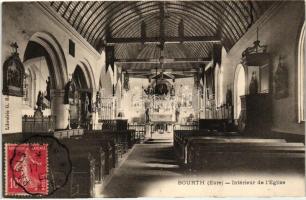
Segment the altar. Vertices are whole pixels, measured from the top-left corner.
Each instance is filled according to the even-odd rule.
[[[150,116],[151,122],[158,123],[156,122],[161,122],[170,123],[174,122],[172,114],[163,114],[157,113],[154,113],[150,114]]]
[[[154,112],[149,115],[150,117],[150,119],[151,131],[154,132],[162,133],[167,132],[171,132],[172,130],[173,125],[175,122],[175,117],[171,108],[168,112],[161,112],[163,111]]]
[[[156,80],[147,88],[149,89],[144,89],[143,99],[145,103],[145,110],[146,122],[150,125],[151,129],[151,133],[155,132],[162,133],[168,132],[172,132],[173,125],[176,121],[175,115],[176,105],[175,93],[174,92],[173,85],[168,82],[167,80],[163,79],[158,79],[158,81]]]
[[[151,130],[152,134],[153,132],[157,132],[161,134],[162,134],[166,132],[171,132],[173,128],[172,128],[175,121],[172,120],[172,115],[170,114],[151,114],[151,121],[150,119]]]

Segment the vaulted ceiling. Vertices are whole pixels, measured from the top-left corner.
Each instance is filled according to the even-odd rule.
[[[248,29],[274,2],[272,1],[162,1],[126,1],[122,2],[118,1],[55,1],[46,3],[59,14],[95,48],[99,51],[106,45],[115,45],[115,59],[146,59],[159,58],[160,54],[160,47],[155,43],[159,41],[164,42],[164,51],[165,57],[174,58],[209,58],[214,44],[219,42],[228,51],[241,38]],[[144,64],[133,64],[134,67],[144,67]],[[185,65],[194,65],[187,62]],[[182,65],[175,63],[176,66]],[[147,65],[155,65],[151,63]]]

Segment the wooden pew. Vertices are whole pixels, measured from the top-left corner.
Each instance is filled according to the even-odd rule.
[[[173,142],[175,153],[180,162],[184,162],[185,158],[185,148],[188,142],[188,138],[193,138],[195,139],[199,137],[210,137],[208,136],[215,137],[233,137],[238,136],[238,134],[234,132],[219,132],[207,130],[199,130],[195,131],[175,131],[174,133],[174,137]]]
[[[61,142],[68,147],[71,156],[77,154],[84,157],[92,157],[95,161],[95,181],[99,183],[103,182],[105,176],[109,174],[110,173],[109,171],[112,166],[110,161],[109,160],[111,159],[109,155],[110,150],[107,142],[106,142],[102,144],[97,141],[93,141],[82,139],[63,139]],[[77,161],[76,159],[75,163],[73,161],[72,164],[74,166]]]
[[[85,198],[94,197],[95,172],[95,160],[90,154],[88,155],[81,154],[79,151],[78,153],[72,152],[70,157],[72,164],[72,170],[70,175],[69,173],[68,182],[56,190],[53,194],[48,197],[52,198]],[[58,179],[65,178],[61,176],[64,176],[60,170],[60,168],[52,169],[52,175],[54,179]]]
[[[211,130],[215,130],[224,131],[226,127],[228,120],[226,119],[199,119],[199,129],[201,130],[206,129]]]
[[[119,156],[122,157],[122,155],[128,151],[128,149],[132,147],[135,143],[135,131],[133,130],[125,130],[123,131],[88,131],[87,130],[86,135],[93,134],[97,134],[104,135],[109,138],[111,138],[114,140],[116,148],[116,150]]]
[[[97,134],[90,133],[86,133],[83,138],[85,142],[95,143],[95,145],[101,146],[105,154],[105,169],[103,174],[106,175],[110,174],[112,170],[112,169],[116,167],[118,162],[118,153],[116,149],[115,141],[112,135],[108,134],[101,134],[97,133]]]
[[[191,140],[188,145],[185,163],[189,169],[198,170],[207,167],[211,164],[213,165],[217,163],[226,163],[233,167],[235,165],[243,165],[247,167],[260,163],[261,166],[281,165],[280,163],[293,162],[299,165],[303,163],[305,151],[303,143],[286,143],[281,140],[279,141],[271,139],[237,138],[233,139],[205,139],[199,140],[199,138],[196,140]]]
[[[185,165],[187,163],[187,159],[190,147],[193,145],[199,145],[212,144],[216,144],[223,143],[221,144],[229,143],[234,144],[245,143],[249,144],[258,143],[286,143],[286,140],[282,139],[268,139],[248,138],[236,136],[191,136],[193,137],[188,137],[184,138],[179,150],[180,150],[180,154],[178,154],[182,157],[179,157],[180,162],[184,162]]]
[[[94,197],[94,191],[95,179],[96,175],[95,174],[95,170],[96,160],[89,154],[87,158],[79,154],[74,154],[71,156],[72,164],[72,172],[70,176],[70,193],[69,197],[74,198],[83,198]]]
[[[201,136],[208,136],[213,135],[213,133],[208,131],[190,131],[182,130],[184,131],[179,130],[175,130],[174,132],[173,139],[173,145],[175,153],[178,159],[180,160],[183,155],[184,151],[184,146],[185,146],[184,142],[184,138],[188,137]]]
[[[116,160],[118,156],[116,156],[114,139],[110,135],[106,135],[102,138],[98,138],[90,137],[87,130],[86,131],[81,129],[71,129],[73,130],[58,131],[53,134],[63,143],[71,149],[72,153],[76,154],[86,152],[84,153],[89,153],[93,156],[96,161],[95,165],[96,173],[95,171],[96,177],[96,182],[103,182],[106,176],[110,174],[112,169],[116,166]]]

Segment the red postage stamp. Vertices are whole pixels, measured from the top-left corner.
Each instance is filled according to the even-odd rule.
[[[47,177],[48,169],[48,144],[6,144],[5,148],[6,164],[6,174],[5,178],[6,186],[6,196],[15,196],[38,195],[48,195],[48,181]]]

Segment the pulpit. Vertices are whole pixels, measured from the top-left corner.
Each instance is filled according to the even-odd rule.
[[[249,134],[263,135],[269,131],[271,126],[272,120],[272,114],[271,95],[267,93],[262,93],[260,94],[254,94],[241,96],[241,116],[240,129]]]
[[[260,41],[258,39],[254,42],[254,46],[246,49],[242,54],[242,64],[245,70],[246,80],[246,95],[240,97],[241,99],[241,111],[240,116],[238,120],[238,129],[242,132],[249,134],[261,135],[266,133],[270,130],[272,118],[272,114],[271,83],[271,78],[270,56],[267,52],[267,46],[263,45],[260,45]]]

